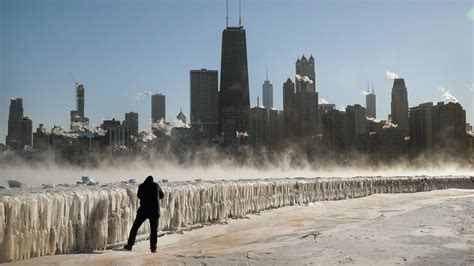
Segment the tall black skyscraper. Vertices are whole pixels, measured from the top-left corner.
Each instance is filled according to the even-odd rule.
[[[222,35],[221,73],[219,101],[219,129],[220,133],[224,133],[224,144],[230,144],[235,143],[236,137],[235,132],[247,132],[247,126],[248,114],[250,107],[248,74],[246,40],[246,32],[239,21],[239,27],[231,27],[227,26]]]

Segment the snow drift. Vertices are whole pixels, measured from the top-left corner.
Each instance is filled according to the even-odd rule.
[[[39,189],[12,189],[0,191],[0,262],[13,261],[39,256],[70,253],[104,249],[109,245],[126,240],[138,206],[136,193],[138,185],[116,184],[106,187],[82,187]],[[178,182],[162,183],[165,196],[161,202],[160,230],[178,231],[199,223],[214,223],[230,218],[236,218],[268,209],[317,201],[338,200],[361,197],[376,193],[403,193],[452,188],[474,188],[474,177],[420,177],[366,177],[344,178],[299,178]],[[145,234],[150,230],[146,222],[138,233]]]

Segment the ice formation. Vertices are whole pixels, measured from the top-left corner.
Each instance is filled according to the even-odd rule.
[[[104,249],[109,245],[126,240],[138,206],[136,193],[137,185],[122,183],[104,187],[87,187],[83,186],[66,188],[36,189],[8,189],[0,191],[0,262],[13,261],[39,256],[79,252]],[[474,188],[474,177],[420,177],[366,177],[344,178],[301,178],[178,182],[170,182],[162,184],[165,195],[161,202],[160,230],[181,230],[194,225],[217,222],[230,218],[236,218],[268,209],[319,201],[336,200],[361,197],[376,193],[402,193],[451,188]],[[149,230],[146,222],[139,233],[144,234]]]

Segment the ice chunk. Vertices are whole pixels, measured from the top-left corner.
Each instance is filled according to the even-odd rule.
[[[22,183],[22,182],[14,180],[8,180],[8,184],[10,188],[22,188],[26,187],[26,184]]]

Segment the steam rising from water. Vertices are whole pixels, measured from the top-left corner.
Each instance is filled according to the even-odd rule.
[[[264,152],[250,157],[243,162],[236,162],[236,157],[227,157],[219,153],[212,154],[212,150],[205,154],[194,154],[194,159],[186,158],[179,160],[170,155],[150,155],[146,158],[124,158],[104,159],[98,167],[84,167],[56,164],[52,159],[42,163],[19,162],[0,164],[0,178],[17,180],[30,185],[38,186],[42,184],[71,184],[80,180],[82,176],[89,176],[100,183],[116,182],[133,178],[141,182],[146,176],[151,175],[159,179],[167,179],[171,181],[180,181],[200,179],[207,180],[265,178],[304,177],[341,177],[364,176],[399,176],[430,175],[434,176],[447,175],[472,175],[474,168],[474,164],[453,160],[447,163],[445,158],[427,158],[421,157],[408,160],[404,160],[388,165],[374,162],[364,155],[357,156],[358,160],[346,161],[342,159],[337,162],[317,158],[311,162],[295,157],[295,151],[289,151],[271,159],[266,157],[272,156],[272,152]]]

